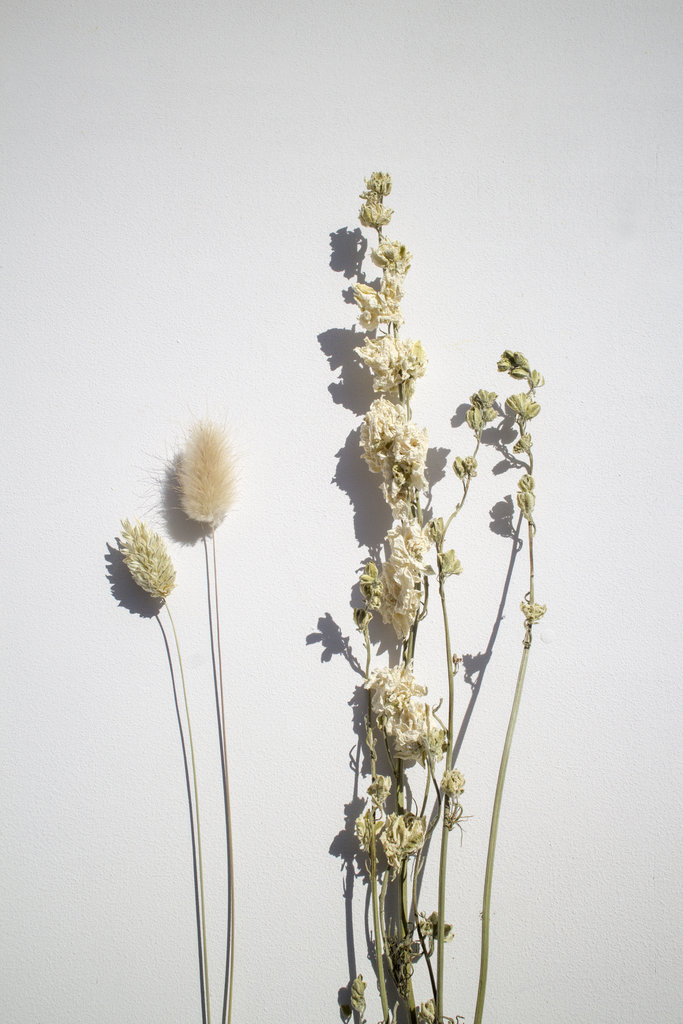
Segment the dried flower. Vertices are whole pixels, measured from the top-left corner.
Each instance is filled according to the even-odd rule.
[[[532,624],[538,622],[545,614],[547,610],[547,606],[544,604],[522,602],[520,606],[525,618],[527,624]]]
[[[391,546],[391,556],[383,565],[381,579],[382,588],[379,609],[384,622],[393,626],[398,638],[406,638],[420,609],[422,578],[426,570],[422,557],[431,545],[431,532],[426,528],[422,529],[415,520],[399,520],[386,536]]]
[[[410,665],[374,670],[365,686],[371,691],[372,710],[391,743],[394,756],[404,760],[418,760],[423,764],[429,756],[439,761],[442,753],[443,731],[431,722],[428,707],[422,699],[427,694],[427,688],[416,682]]]
[[[364,347],[357,347],[354,351],[365,363],[373,375],[373,388],[375,392],[397,393],[400,385],[407,385],[407,398],[412,395],[415,380],[425,374],[427,361],[423,347],[419,341],[406,340],[390,335],[383,335],[376,339],[366,338]]]
[[[390,777],[379,774],[377,774],[374,781],[368,786],[368,794],[372,799],[374,806],[381,809],[388,796],[390,795],[392,785]]]
[[[441,781],[441,788],[445,795],[457,800],[464,791],[465,785],[465,777],[457,768],[450,770],[446,770]]]
[[[416,426],[414,422],[408,420],[403,406],[397,405],[381,397],[373,402],[361,427],[360,442],[364,450],[363,457],[368,464],[372,472],[381,473],[384,480],[383,488],[385,496],[391,505],[397,518],[400,514],[400,507],[409,497],[411,488],[426,490],[427,484],[424,474],[428,445],[427,430]]]
[[[192,430],[186,448],[179,461],[178,474],[181,506],[189,519],[216,526],[222,521],[234,500],[235,474],[234,458],[223,428],[209,422],[200,422]]]
[[[392,870],[392,877],[395,877],[403,861],[422,847],[425,839],[425,819],[411,813],[401,814],[392,813],[388,816],[380,840],[389,864]]]
[[[362,225],[366,227],[372,227],[378,229],[389,223],[393,210],[374,200],[368,200],[361,208],[359,212],[359,218]]]
[[[373,172],[365,181],[367,192],[361,193],[361,198],[370,198],[374,196],[385,196],[391,193],[392,182],[390,174],[386,172]]]
[[[354,286],[354,300],[360,308],[359,321],[360,326],[366,330],[371,331],[376,330],[380,323],[390,323],[399,324],[403,322],[402,315],[398,303],[400,296],[395,289],[388,289],[383,286],[379,292],[370,286],[361,283]]]
[[[411,265],[412,255],[403,243],[396,241],[383,240],[376,249],[371,250],[371,259],[376,266],[402,276],[406,274]]]
[[[371,848],[373,834],[376,837],[383,827],[383,821],[375,821],[373,811],[367,810],[356,819],[355,826],[355,834],[362,849],[366,852],[370,852]]]
[[[122,547],[123,559],[136,583],[148,593],[163,601],[175,587],[175,570],[164,541],[157,533],[144,523],[137,521],[133,524],[127,518],[121,522],[122,531]]]

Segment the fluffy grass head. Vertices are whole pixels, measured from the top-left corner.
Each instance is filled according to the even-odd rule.
[[[121,522],[122,529],[121,548],[123,559],[136,583],[143,589],[154,597],[163,600],[174,590],[176,576],[174,567],[164,541],[157,533],[145,524],[137,521],[133,524],[127,519]]]
[[[221,427],[209,422],[200,422],[191,431],[186,447],[179,460],[177,473],[182,510],[190,519],[216,527],[222,521],[234,500],[236,475],[234,457],[225,432]]]

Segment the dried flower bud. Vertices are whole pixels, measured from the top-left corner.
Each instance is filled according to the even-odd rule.
[[[524,420],[534,418],[540,411],[540,405],[533,400],[530,396],[524,393],[520,393],[511,396],[506,399],[506,403],[509,408]]]
[[[434,911],[428,917],[420,914],[420,929],[424,937],[436,937],[438,933],[438,912]],[[452,925],[444,923],[444,942],[451,942],[454,936]]]
[[[123,559],[136,583],[143,589],[154,597],[164,601],[175,587],[175,570],[164,540],[153,530],[144,523],[137,521],[133,525],[126,518],[122,523],[122,541],[121,548]]]
[[[445,795],[457,800],[464,791],[465,785],[465,776],[457,769],[445,770],[441,783],[441,788]]]
[[[362,1017],[366,1008],[366,1001],[364,995],[365,990],[367,986],[363,979],[361,974],[352,982],[351,993],[351,1005]]]
[[[525,617],[527,625],[538,622],[545,614],[547,610],[547,606],[544,604],[522,602],[520,607]]]
[[[525,491],[519,491],[517,494],[517,504],[526,519],[530,521],[535,505],[535,497],[533,493]]]
[[[510,350],[505,350],[498,362],[497,367],[500,372],[507,372],[514,378],[521,379],[528,378],[530,372],[530,368],[527,358],[520,352],[514,352]]]
[[[371,259],[376,266],[404,276],[410,267],[412,256],[404,244],[396,241],[383,240],[376,249],[371,250]]]
[[[374,812],[368,809],[356,819],[355,826],[355,833],[361,847],[365,852],[370,852],[371,848],[373,833],[376,838],[382,828],[383,822],[374,820]]]
[[[368,179],[365,179],[367,190],[371,195],[386,196],[391,193],[392,182],[390,174],[386,172],[373,172]],[[363,193],[360,198],[368,198],[367,194]]]
[[[438,561],[440,573],[443,578],[453,574],[458,575],[462,573],[463,569],[461,562],[456,556],[453,550],[438,553]]]
[[[471,406],[466,415],[466,420],[467,424],[472,430],[478,436],[482,429],[484,424],[484,417],[483,412],[478,406]]]
[[[418,1020],[419,1024],[435,1024],[436,1020],[436,1008],[434,999],[430,999],[418,1007]]]
[[[359,585],[361,593],[366,603],[367,609],[377,609],[381,606],[383,591],[383,585],[378,575],[378,569],[374,562],[369,561],[366,565],[360,577]]]
[[[430,539],[437,544],[439,544],[443,538],[444,532],[444,522],[442,517],[434,518],[426,525],[426,530]]]
[[[375,779],[368,787],[368,794],[377,808],[381,809],[384,803],[390,794],[392,785],[390,777],[382,775],[377,775]]]
[[[531,374],[529,379],[531,384],[534,389],[538,387],[544,386],[545,382],[544,378],[537,370],[533,370]]]
[[[460,480],[476,477],[478,464],[474,457],[469,456],[464,458],[456,457],[453,463],[453,468],[456,475]]]
[[[519,490],[531,493],[534,492],[535,484],[534,479],[530,474],[526,474],[521,477],[518,483]]]
[[[523,453],[527,454],[530,452],[532,445],[532,440],[531,435],[527,433],[523,433],[513,447],[513,452],[517,454]]]
[[[380,203],[368,199],[359,211],[359,220],[363,226],[378,229],[388,224],[394,211]]]
[[[188,517],[192,520],[217,526],[223,519],[234,500],[235,482],[234,458],[224,431],[221,427],[209,422],[200,422],[193,429],[179,462],[178,473],[181,506]]]
[[[496,393],[480,389],[477,393],[473,394],[470,399],[471,404],[482,409],[491,409],[497,397]]]
[[[353,619],[357,629],[364,633],[373,617],[371,612],[366,608],[356,608],[353,612]]]

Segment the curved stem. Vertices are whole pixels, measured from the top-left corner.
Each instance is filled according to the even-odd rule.
[[[189,811],[190,823],[195,905],[195,914],[197,934],[198,956],[200,991],[200,999],[202,1014],[202,1024],[207,1024],[206,1017],[205,983],[203,963],[204,952],[203,947],[201,921],[201,911],[199,891],[199,880],[195,815],[186,738],[180,707],[172,656],[166,631],[159,615],[156,619],[162,633],[170,668],[174,703],[180,738]]]
[[[529,635],[528,646],[526,640],[518,674],[517,683],[501,761],[495,794],[487,857],[484,888],[482,918],[482,934],[480,972],[477,1001],[474,1019],[474,1024],[481,1024],[483,1012],[486,989],[489,948],[490,910],[493,870],[498,827],[503,789],[515,725],[521,699],[523,685],[529,656],[531,639]]]
[[[182,660],[178,638],[173,618],[167,600],[163,600],[172,628],[179,663],[185,710],[188,728],[188,737],[191,759],[195,809],[200,897],[201,913],[201,924],[203,951],[204,979],[207,1024],[211,1022],[210,1007],[210,999],[207,954],[206,922],[201,834],[197,779],[195,755],[187,691]]]
[[[480,971],[477,1000],[473,1024],[481,1024],[483,1015],[488,969],[491,891],[498,828],[503,791],[511,746],[519,708],[532,640],[533,621],[527,618],[523,643],[523,651],[518,672],[517,681],[500,764],[494,800],[485,873],[482,915],[482,931]],[[534,564],[533,541],[536,528],[532,518],[528,518],[529,583],[528,599],[532,605],[534,600]],[[520,436],[526,431],[526,421],[518,419]],[[529,475],[533,476],[533,455],[529,451]],[[533,386],[529,394],[533,394]]]

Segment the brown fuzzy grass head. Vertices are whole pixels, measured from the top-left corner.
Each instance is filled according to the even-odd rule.
[[[234,500],[236,475],[234,457],[225,432],[221,427],[209,422],[200,422],[191,431],[184,451],[179,459],[177,472],[181,506],[186,515],[192,520],[215,527],[222,521]]]

